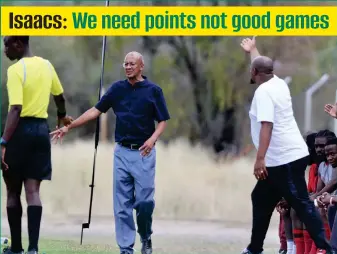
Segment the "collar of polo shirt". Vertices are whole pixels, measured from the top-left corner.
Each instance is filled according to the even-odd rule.
[[[146,83],[147,81],[147,76],[143,75],[142,74],[142,78],[145,79],[143,81],[139,81],[134,84],[134,86],[140,86]],[[127,78],[125,81],[130,84]]]

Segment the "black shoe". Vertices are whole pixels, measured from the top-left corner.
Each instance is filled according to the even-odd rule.
[[[287,252],[287,250],[280,249],[278,253],[279,254],[286,254]]]
[[[2,254],[24,254],[24,251],[18,252],[14,252],[10,250],[12,249],[8,248],[4,248]]]
[[[32,251],[29,251],[25,254],[37,254],[39,253],[35,250],[30,250]]]
[[[147,240],[146,240],[142,242],[142,245],[141,254],[152,254],[152,243],[151,239]]]

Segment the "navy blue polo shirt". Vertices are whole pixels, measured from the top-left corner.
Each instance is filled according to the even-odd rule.
[[[143,75],[144,81],[138,82],[132,85],[126,80],[118,81],[112,84],[108,91],[104,94],[99,102],[95,106],[100,112],[105,113],[112,107],[116,117],[115,142],[123,142],[131,144],[138,144],[142,145],[145,141],[151,137],[155,130],[155,121],[159,122],[169,120],[170,116],[167,108],[162,89],[157,85],[151,82]]]

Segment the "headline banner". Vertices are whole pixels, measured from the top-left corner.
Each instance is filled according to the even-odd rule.
[[[337,7],[302,6],[262,7],[232,7],[222,6],[218,7],[182,6],[177,7],[119,6],[102,7],[90,6],[83,7],[75,6],[67,6],[63,7],[57,6],[1,6],[1,35],[57,36],[187,36],[240,36],[244,35],[275,36],[337,36]]]

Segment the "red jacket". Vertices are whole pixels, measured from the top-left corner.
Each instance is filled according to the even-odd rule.
[[[315,193],[317,188],[318,176],[318,168],[317,164],[312,164],[309,170],[309,174],[308,185],[308,192],[311,193]]]

